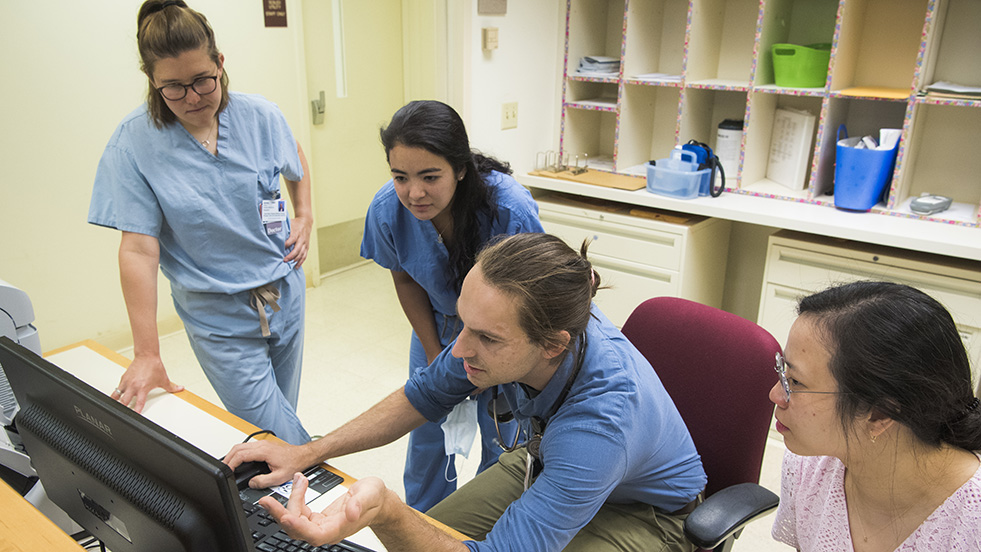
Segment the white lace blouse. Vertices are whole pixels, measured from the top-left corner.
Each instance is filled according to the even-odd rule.
[[[781,488],[781,499],[771,534],[775,539],[805,552],[850,552],[854,550],[850,534],[844,487],[845,466],[837,458],[824,456],[801,457],[788,451],[784,455]],[[981,467],[972,478],[959,488],[920,525],[896,550],[900,552],[981,552]]]

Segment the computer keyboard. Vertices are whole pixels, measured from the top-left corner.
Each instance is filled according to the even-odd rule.
[[[374,552],[369,549],[347,541],[332,545],[317,546],[290,538],[280,527],[273,517],[257,504],[258,500],[265,496],[271,496],[284,505],[288,502],[287,498],[268,489],[258,489],[244,488],[240,493],[245,514],[251,530],[256,552]],[[320,495],[343,482],[341,477],[318,465],[304,472],[310,482],[309,488]]]

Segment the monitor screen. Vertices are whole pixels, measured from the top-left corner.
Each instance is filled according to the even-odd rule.
[[[114,552],[205,551],[251,552],[254,548],[233,473],[225,464],[5,337],[0,337],[0,363],[21,408],[14,422],[48,497],[74,520]]]

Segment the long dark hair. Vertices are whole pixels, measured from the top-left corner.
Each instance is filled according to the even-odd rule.
[[[386,151],[386,160],[393,147],[399,145],[424,149],[445,159],[456,174],[464,172],[463,178],[459,181],[451,204],[452,236],[447,243],[450,264],[454,272],[457,291],[461,287],[464,278],[474,264],[477,252],[490,237],[488,228],[481,228],[476,213],[487,213],[486,220],[493,220],[497,215],[495,191],[487,185],[485,178],[492,170],[509,175],[512,171],[508,164],[471,149],[463,121],[453,108],[446,104],[436,101],[413,101],[399,109],[393,116],[389,124],[380,130],[381,141]]]
[[[981,411],[971,385],[971,369],[965,348],[950,313],[932,297],[912,287],[888,282],[861,281],[834,287],[802,299],[798,308],[799,314],[815,322],[831,354],[830,370],[838,385],[837,408],[842,427],[847,429],[856,416],[876,410],[908,427],[918,439],[929,445],[938,446],[944,443],[970,451],[981,450]]]
[[[220,53],[217,47],[214,33],[208,21],[203,14],[189,8],[183,0],[148,0],[142,4],[138,14],[138,24],[137,41],[142,70],[148,78],[147,101],[148,111],[157,129],[173,123],[178,119],[154,87],[151,81],[155,63],[161,58],[176,57],[185,52],[207,47],[209,57],[216,65],[221,66]],[[228,83],[228,73],[223,69],[220,81],[221,95],[218,112],[222,112],[229,102]]]

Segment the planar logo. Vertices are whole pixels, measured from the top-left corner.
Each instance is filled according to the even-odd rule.
[[[76,416],[95,427],[110,437],[113,437],[111,428],[110,427],[93,416],[84,411],[76,405],[73,405]]]

